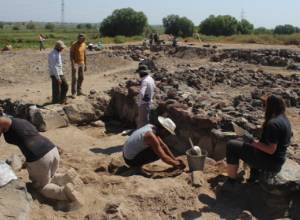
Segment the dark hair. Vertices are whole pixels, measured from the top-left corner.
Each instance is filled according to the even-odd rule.
[[[280,97],[274,95],[270,95],[267,99],[266,101],[266,105],[265,118],[264,127],[266,126],[270,119],[272,119],[272,118],[282,114],[285,114],[286,106],[284,100]]]

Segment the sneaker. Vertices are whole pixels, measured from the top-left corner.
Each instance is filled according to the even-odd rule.
[[[84,202],[83,198],[81,194],[82,193],[80,193],[74,189],[74,185],[72,183],[68,183],[64,188],[64,191],[68,199],[73,205],[74,206],[80,207],[83,206]]]

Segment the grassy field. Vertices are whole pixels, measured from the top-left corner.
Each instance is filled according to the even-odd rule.
[[[113,38],[109,37],[100,38],[98,30],[94,28],[92,29],[80,29],[69,27],[65,28],[56,28],[52,31],[44,28],[37,28],[33,30],[22,29],[18,30],[14,30],[11,28],[0,29],[0,48],[3,48],[4,46],[9,44],[18,49],[25,48],[29,48],[38,49],[39,47],[38,38],[39,40],[39,34],[47,35],[47,39],[45,45],[47,48],[52,47],[57,40],[63,40],[69,47],[76,39],[78,34],[82,33],[86,34],[87,38],[87,42],[97,43],[101,42],[105,44],[114,43],[123,43],[130,42],[141,41],[145,38],[142,36],[135,36],[131,37],[117,36]]]
[[[63,40],[69,47],[72,42],[76,40],[78,33],[84,33],[87,37],[87,42],[97,43],[101,42],[105,44],[116,43],[138,42],[143,40],[145,36],[139,36],[127,37],[121,36],[100,38],[98,28],[94,27],[90,29],[85,28],[79,29],[74,26],[57,27],[53,30],[44,29],[44,27],[38,26],[33,30],[29,30],[20,25],[18,30],[14,30],[14,26],[3,27],[5,28],[0,30],[0,48],[2,48],[6,45],[11,44],[15,48],[19,49],[24,48],[30,48],[37,49],[39,48],[38,39],[38,35],[41,33],[47,36],[45,44],[47,48],[52,47],[57,40]],[[300,34],[286,35],[278,35],[267,34],[263,35],[235,35],[227,37],[222,36],[218,37],[201,35],[200,38],[202,42],[219,43],[255,43],[260,44],[283,45],[300,45]],[[153,26],[153,30],[163,34],[163,30],[162,26]],[[195,39],[191,38],[186,38],[185,41],[191,42],[195,42]]]

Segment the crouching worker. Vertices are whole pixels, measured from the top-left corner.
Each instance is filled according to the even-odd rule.
[[[166,163],[176,168],[184,169],[185,165],[180,159],[174,157],[174,156],[166,144],[160,139],[170,134],[175,135],[176,124],[170,119],[162,117],[158,117],[159,125],[155,126],[151,124],[148,124],[141,128],[135,131],[128,139],[124,145],[123,152],[123,156],[126,164],[132,167],[141,167],[146,164],[156,161],[160,159]]]
[[[227,145],[227,170],[229,178],[225,185],[229,188],[235,189],[232,187],[236,182],[239,160],[241,159],[249,165],[251,169],[250,181],[254,181],[257,180],[257,175],[259,171],[265,171],[273,173],[279,172],[286,159],[286,151],[288,146],[289,146],[292,135],[291,125],[285,114],[285,104],[283,98],[272,95],[265,100],[265,121],[263,125],[263,132],[260,140],[256,141],[252,138],[248,137],[246,142],[235,140],[229,141]]]
[[[25,120],[16,118],[11,118],[0,116],[0,136],[3,134],[5,141],[10,144],[18,146],[22,152],[26,159],[26,165],[29,175],[29,177],[32,182],[34,187],[40,191],[43,196],[50,199],[74,202],[73,204],[79,205],[80,201],[78,199],[79,195],[77,191],[75,191],[72,183],[68,183],[64,186],[60,186],[51,182],[54,177],[59,166],[60,156],[57,147],[47,138],[39,134],[36,128],[29,122]]]

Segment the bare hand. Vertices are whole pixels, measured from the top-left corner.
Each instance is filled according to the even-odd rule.
[[[58,84],[62,85],[60,84],[62,84],[62,80],[60,79],[58,79]]]
[[[186,165],[185,166],[184,162],[180,159],[175,160],[178,162],[178,165],[174,166],[177,168],[182,170],[185,169]]]

